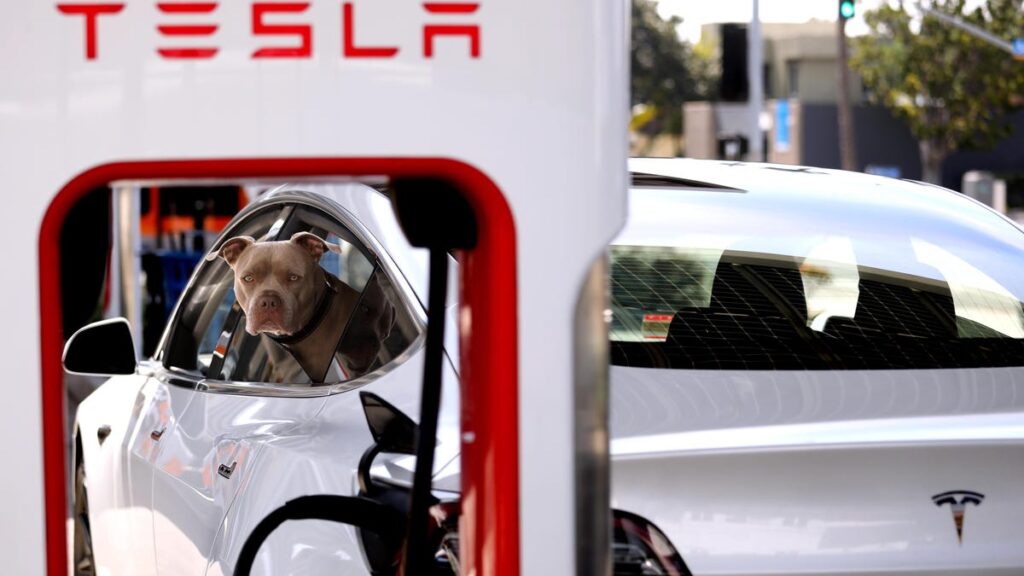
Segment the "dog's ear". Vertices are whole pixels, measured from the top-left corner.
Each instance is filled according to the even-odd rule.
[[[335,244],[329,243],[314,234],[307,232],[298,232],[291,237],[290,242],[295,243],[310,253],[315,261],[319,261],[326,251],[340,252],[340,247]]]
[[[243,251],[255,243],[254,238],[247,236],[239,236],[230,239],[223,243],[219,250],[215,253],[208,254],[205,259],[211,261],[219,257],[223,258],[232,268]]]

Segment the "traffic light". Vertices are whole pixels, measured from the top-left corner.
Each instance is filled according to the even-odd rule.
[[[839,0],[839,17],[844,20],[847,20],[851,18],[855,15],[855,4],[854,0]]]

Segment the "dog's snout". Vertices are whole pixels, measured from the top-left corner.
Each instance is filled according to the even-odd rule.
[[[280,309],[282,306],[282,300],[277,294],[264,294],[257,299],[256,304],[257,309],[265,311],[274,311]]]

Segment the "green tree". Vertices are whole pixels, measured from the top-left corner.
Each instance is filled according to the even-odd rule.
[[[682,125],[682,103],[687,100],[708,99],[714,88],[714,74],[711,59],[703,55],[696,54],[689,43],[680,39],[677,30],[682,20],[677,17],[662,19],[656,10],[656,3],[652,0],[632,0],[631,41],[631,105],[644,105],[646,113],[640,117],[643,131],[650,135],[666,132],[680,133]]]
[[[1024,62],[1015,61],[1008,53],[934,17],[912,17],[902,7],[902,1],[898,6],[885,5],[864,14],[871,33],[855,39],[851,65],[861,76],[873,102],[883,104],[906,122],[919,143],[924,181],[940,183],[942,162],[955,150],[990,148],[1011,133],[1008,114],[1020,104],[1024,89]],[[959,17],[1000,37],[1009,39],[1024,32],[1024,21],[1019,0],[991,0],[969,12],[964,12],[965,0],[932,0],[930,6],[935,10]]]

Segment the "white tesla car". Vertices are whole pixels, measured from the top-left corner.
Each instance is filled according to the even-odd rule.
[[[879,177],[804,168],[679,160],[634,160],[629,224],[611,248],[612,470],[616,574],[1018,574],[1024,572],[1024,499],[1017,490],[1024,473],[1024,274],[1024,234],[1004,217],[949,190]],[[325,257],[324,267],[357,289],[381,285],[400,314],[369,373],[320,386],[306,382],[268,382],[271,364],[282,361],[259,338],[245,334],[232,291],[230,270],[220,260],[201,264],[182,298],[154,358],[140,363],[134,374],[112,378],[81,405],[77,418],[75,559],[81,574],[232,574],[248,535],[283,503],[306,494],[356,495],[374,481],[400,485],[412,473],[408,455],[385,455],[374,461],[373,481],[360,457],[382,435],[368,430],[359,392],[371,391],[407,414],[417,414],[426,286],[426,253],[408,246],[386,198],[369,187],[351,184],[272,193],[243,211],[223,235],[280,239],[305,230],[342,245],[340,254]],[[367,539],[336,523],[287,523],[268,537],[255,556],[254,574],[367,573]],[[450,330],[434,482],[439,498],[458,487],[455,334]],[[109,331],[110,324],[82,331],[74,340]],[[443,545],[454,562],[456,544]]]
[[[694,574],[1024,574],[1024,500],[1019,481],[1024,475],[1024,233],[1005,218],[957,193],[937,187],[857,174],[784,166],[646,160],[634,162],[629,222],[611,249],[612,505],[650,519],[669,536]]]
[[[297,232],[311,232],[340,248],[321,257],[320,266],[360,293],[383,294],[396,312],[391,328],[374,361],[361,373],[314,383],[276,340],[245,331],[245,319],[235,298],[233,270],[220,258],[200,263],[182,296],[153,357],[135,364],[123,324],[108,321],[82,329],[67,343],[64,366],[84,373],[134,373],[109,379],[81,404],[77,413],[75,446],[74,565],[79,574],[233,574],[243,544],[258,523],[286,502],[309,494],[357,495],[360,491],[356,475],[361,456],[373,442],[358,391],[376,393],[407,414],[418,415],[426,316],[427,251],[411,247],[400,229],[387,196],[361,184],[306,186],[304,192],[282,188],[267,194],[241,212],[225,230],[219,241],[242,235],[260,240],[287,239]],[[254,573],[273,574],[366,573],[360,545],[352,531],[341,524],[311,521],[284,525],[260,549]],[[444,363],[444,390],[435,463],[439,472],[458,455],[457,361]],[[383,456],[374,463],[383,470],[412,470],[408,455]],[[366,307],[358,306],[346,335]],[[456,351],[457,334],[450,330],[450,350]],[[282,383],[279,373],[298,375]]]

